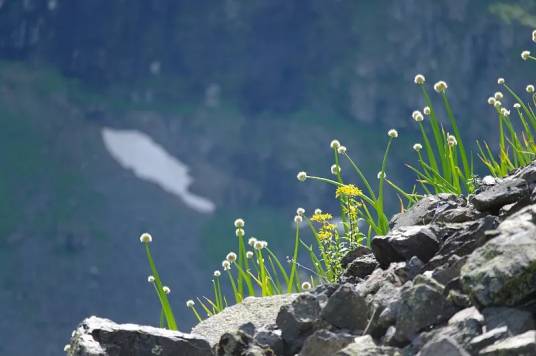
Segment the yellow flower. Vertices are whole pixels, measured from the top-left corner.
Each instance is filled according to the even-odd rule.
[[[310,220],[313,221],[322,223],[332,219],[332,215],[328,213],[315,213],[311,218]]]
[[[322,230],[319,231],[317,235],[318,239],[322,241],[325,240],[331,239],[332,235],[331,232],[327,231],[322,229]]]
[[[360,196],[362,195],[362,191],[354,185],[352,184],[348,184],[346,185],[340,186],[337,188],[335,196],[338,198],[341,196],[350,197]]]

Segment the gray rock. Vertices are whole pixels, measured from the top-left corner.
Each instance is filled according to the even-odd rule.
[[[224,333],[221,337],[219,341],[214,348],[216,355],[221,356],[241,355],[245,354],[249,347],[251,341],[251,337],[240,331],[230,332]]]
[[[270,328],[265,327],[258,330],[257,331],[254,337],[255,343],[265,348],[269,348],[274,351],[275,355],[283,355],[284,345],[280,329]]]
[[[399,310],[396,323],[396,333],[395,338],[402,343],[408,342],[422,330],[428,327],[438,324],[447,320],[456,312],[456,308],[443,296],[442,290],[431,284],[423,284],[413,285],[405,285],[401,293],[401,298]]]
[[[204,320],[192,328],[192,332],[206,337],[213,346],[220,340],[221,335],[227,332],[237,330],[246,322],[252,323],[254,327],[258,328],[264,325],[273,324],[279,311],[281,306],[291,303],[297,296],[297,294],[287,294],[261,298],[253,297],[246,298],[240,303],[226,308],[221,312]]]
[[[475,337],[470,341],[468,349],[475,353],[484,348],[510,336],[507,326],[503,326],[488,331],[482,334]]]
[[[317,297],[309,293],[303,293],[298,296],[291,304],[281,307],[276,320],[277,325],[281,331],[283,339],[288,348],[288,353],[293,354],[299,351],[303,344],[304,340],[316,330],[322,328],[323,324],[320,318],[320,314],[321,308]]]
[[[400,350],[396,348],[385,346],[377,346],[371,336],[367,335],[363,335],[365,336],[356,337],[353,342],[335,354],[337,356],[401,356]]]
[[[428,195],[422,199],[405,212],[395,215],[390,222],[390,227],[393,229],[404,226],[425,225],[430,223],[438,218],[438,216],[445,216],[446,213],[452,210],[465,206],[466,202],[464,198],[451,194]],[[464,214],[456,213],[452,215],[462,215]],[[460,218],[452,217],[456,220],[460,220]]]
[[[388,327],[395,324],[400,302],[400,287],[397,287],[387,281],[370,300],[368,309],[372,310],[372,314],[364,334],[369,334],[378,338],[384,335]]]
[[[367,324],[368,312],[367,305],[365,297],[358,293],[353,284],[345,283],[338,288],[328,300],[328,301],[321,313],[321,317],[330,324],[338,328],[353,330],[364,330]]]
[[[501,234],[477,249],[470,255],[460,274],[464,290],[470,295],[473,300],[483,306],[504,305],[513,306],[521,303],[536,292],[536,226],[525,221],[527,214],[516,213],[500,225],[498,229]],[[517,230],[519,226],[524,226],[523,230]]]
[[[461,257],[469,254],[489,240],[488,236],[485,232],[494,229],[498,226],[499,222],[497,217],[491,216],[486,216],[480,219],[463,223],[440,225],[434,225],[433,227],[440,240],[440,246],[435,257],[434,257],[426,264],[425,269],[434,269],[442,264],[454,254]]]
[[[482,310],[485,320],[485,325],[488,331],[499,327],[506,326],[510,335],[516,335],[536,328],[536,324],[532,313],[522,310],[505,307],[493,307],[489,308],[486,308]]]
[[[335,333],[325,329],[318,330],[306,339],[299,355],[304,356],[319,356],[332,355],[352,342],[353,342],[355,335],[343,332],[339,333]]]
[[[428,342],[421,350],[418,354],[418,356],[470,356],[470,354],[453,339],[449,337],[442,337],[442,338]]]
[[[421,261],[426,262],[433,257],[439,247],[439,242],[435,234],[431,228],[426,226],[413,225],[415,226],[404,226],[391,230],[387,236],[376,236],[372,241],[372,249],[376,258],[382,268],[386,268],[390,263],[395,262],[406,261],[416,255]]]
[[[479,353],[479,355],[488,356],[532,356],[536,355],[536,330],[531,330],[519,335],[513,336],[482,349]]]
[[[457,255],[451,255],[446,262],[442,265],[434,269],[432,273],[432,277],[440,283],[445,285],[449,282],[455,278],[458,278],[462,267],[465,263],[467,259],[467,256],[461,257]]]
[[[426,345],[430,345],[436,343],[445,338],[455,341],[457,345],[459,345],[464,348],[468,348],[471,340],[482,333],[482,327],[483,317],[476,308],[472,307],[460,311],[451,317],[446,326],[439,327],[426,332],[422,332],[419,336],[412,340],[412,349],[417,350],[422,349]]]
[[[348,252],[341,260],[341,264],[343,268],[345,268],[354,260],[359,257],[367,255],[372,253],[372,251],[367,247],[363,246],[359,246],[354,249]]]
[[[343,277],[344,277],[350,281],[357,281],[370,275],[379,265],[375,258],[373,254],[369,254],[362,256],[358,257],[348,264],[346,269],[343,273]]]
[[[504,180],[473,196],[471,202],[477,210],[487,212],[498,212],[501,207],[507,204],[513,203],[525,197],[529,196],[529,187],[526,181],[521,178],[506,178]]]
[[[167,356],[181,355],[204,356],[213,355],[209,342],[200,335],[189,334],[158,328],[133,324],[117,324],[109,320],[96,317],[91,317],[84,320],[75,331],[72,336],[68,356],[119,356],[123,355],[136,356],[154,355]]]

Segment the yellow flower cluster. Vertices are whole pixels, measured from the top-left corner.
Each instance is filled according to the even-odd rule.
[[[338,198],[342,196],[349,197],[353,197],[360,196],[363,194],[361,190],[354,185],[352,184],[346,184],[348,185],[343,185],[338,187],[336,190],[336,195],[335,193],[336,198]]]
[[[324,223],[325,222],[332,219],[332,215],[328,213],[315,213],[311,218],[310,220],[314,222]]]

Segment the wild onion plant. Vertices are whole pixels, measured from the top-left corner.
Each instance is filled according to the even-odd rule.
[[[507,109],[504,104],[505,100],[503,93],[499,91],[494,94],[494,96],[488,98],[488,102],[495,110],[498,116],[499,124],[499,144],[497,157],[486,142],[481,143],[477,142],[479,149],[479,156],[482,162],[493,176],[500,177],[506,176],[510,172],[517,168],[522,167],[528,164],[536,158],[536,144],[534,138],[536,134],[536,116],[535,112],[536,104],[535,84],[528,84],[525,89],[526,93],[530,96],[529,100],[525,101],[507,84],[504,78],[499,78],[497,83],[505,89],[515,102],[513,105],[513,109],[519,120],[520,130],[516,130],[511,119],[511,110]],[[520,54],[523,60],[531,60],[536,61],[535,57],[531,56],[529,51],[524,51]],[[536,41],[536,29],[532,35],[534,43]]]
[[[246,242],[245,223],[243,219],[237,219],[234,223],[238,252],[228,252],[221,264],[223,271],[213,271],[212,296],[187,300],[186,305],[199,321],[220,312],[229,305],[228,295],[232,295],[232,302],[239,303],[247,296],[269,296],[277,294],[305,291],[320,283],[337,281],[343,272],[341,260],[350,251],[358,246],[370,246],[373,236],[387,234],[389,229],[388,220],[384,204],[386,184],[392,187],[401,201],[401,209],[405,208],[404,198],[409,206],[425,194],[442,193],[468,194],[475,190],[473,161],[463,142],[454,114],[447,96],[447,83],[443,81],[436,82],[432,89],[441,96],[441,106],[445,111],[449,127],[442,123],[426,86],[426,78],[418,73],[413,81],[421,88],[425,104],[423,111],[415,110],[411,116],[417,124],[423,142],[412,145],[418,156],[418,165],[407,165],[417,176],[418,191],[415,185],[410,194],[386,177],[387,160],[393,141],[399,135],[395,129],[388,130],[388,138],[380,170],[377,176],[378,181],[376,190],[339,140],[333,140],[330,145],[334,159],[331,171],[333,179],[309,175],[304,170],[297,174],[298,181],[314,180],[333,185],[334,195],[340,206],[340,223],[330,214],[317,209],[308,217],[303,208],[298,208],[294,218],[295,230],[292,255],[285,264],[280,261],[265,241],[250,237]],[[487,100],[496,110],[499,120],[498,157],[486,142],[477,142],[480,159],[494,177],[502,177],[514,169],[528,164],[536,158],[536,97],[534,84],[528,84],[525,90],[532,99],[525,101],[508,86],[502,77],[497,81],[515,100],[513,107],[519,119],[517,130],[510,118],[511,111],[505,107],[503,92],[497,92]],[[151,272],[148,280],[153,286],[161,306],[160,326],[173,330],[178,328],[168,298],[170,288],[163,285],[150,252],[151,235],[145,233],[140,236],[140,241],[144,244]],[[354,171],[359,184],[347,183],[348,176],[341,171],[341,159],[347,160]],[[309,257],[312,269],[298,263],[301,248]],[[309,242],[300,230],[303,225],[308,226],[314,238]],[[523,60],[536,61],[529,51],[520,53]],[[361,220],[368,226],[366,235],[359,230]],[[309,276],[303,281],[298,268],[307,271]],[[532,39],[536,44],[536,29],[532,34]]]

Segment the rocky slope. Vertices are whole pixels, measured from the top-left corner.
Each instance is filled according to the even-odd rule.
[[[426,197],[411,209],[393,217],[389,234],[374,238],[371,250],[363,247],[353,251],[345,261],[346,271],[338,284],[320,286],[312,291],[293,296],[275,297],[260,318],[251,319],[251,311],[268,301],[260,299],[249,299],[246,308],[230,308],[216,317],[204,321],[189,334],[117,324],[93,317],[84,321],[74,333],[68,351],[70,355],[265,355],[460,355],[536,355],[536,162],[504,179],[483,178],[477,193],[467,198],[444,194]]]

